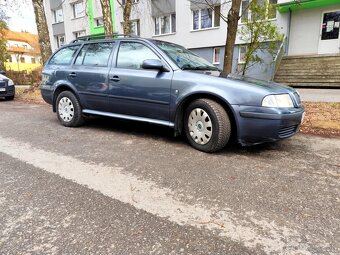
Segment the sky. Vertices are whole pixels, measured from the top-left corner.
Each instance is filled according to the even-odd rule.
[[[37,31],[33,6],[31,1],[27,1],[19,0],[20,5],[16,8],[16,6],[8,7],[15,1],[7,0],[8,1],[1,0],[0,2],[2,3],[6,10],[7,15],[9,18],[8,22],[7,22],[10,29],[10,30],[17,31],[27,31],[32,33],[37,34]]]

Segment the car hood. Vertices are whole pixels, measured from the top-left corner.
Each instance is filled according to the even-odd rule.
[[[219,71],[188,71],[194,75],[201,81],[214,84],[215,85],[226,87],[237,87],[241,90],[245,90],[250,91],[266,94],[279,94],[293,92],[296,90],[288,86],[281,84],[276,83],[272,81],[267,81],[259,80],[254,78],[242,76],[235,76],[221,77]]]

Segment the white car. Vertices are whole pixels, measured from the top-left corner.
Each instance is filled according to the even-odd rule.
[[[0,98],[3,97],[7,100],[13,100],[15,96],[15,88],[13,80],[12,80],[3,74],[0,74]]]

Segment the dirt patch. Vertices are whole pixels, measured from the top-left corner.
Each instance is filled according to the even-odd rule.
[[[32,89],[16,88],[16,92],[15,99],[21,101],[29,103],[44,104],[45,104],[45,102],[42,97],[40,91],[40,89],[36,88]]]
[[[336,137],[340,137],[340,103],[316,103],[308,102],[304,103],[305,109],[305,119],[303,124],[300,129],[301,134],[302,133],[320,135],[325,136]]]

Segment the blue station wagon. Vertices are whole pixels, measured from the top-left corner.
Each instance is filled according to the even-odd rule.
[[[74,41],[56,51],[50,58],[44,67],[41,88],[42,98],[51,105],[62,125],[69,127],[76,127],[82,125],[86,115],[98,115],[164,125],[173,128],[175,136],[184,133],[192,146],[200,151],[211,152],[220,150],[234,137],[242,146],[275,141],[293,136],[299,129],[304,112],[299,95],[293,88],[269,82],[262,82],[243,79],[219,77],[220,72],[214,65],[181,46],[163,41],[130,37],[91,40],[89,36]]]

